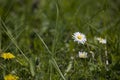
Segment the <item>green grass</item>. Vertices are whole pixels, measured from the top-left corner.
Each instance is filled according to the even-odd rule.
[[[20,80],[119,80],[120,78],[120,42],[120,5],[120,1],[118,0],[76,0],[20,0],[0,0],[0,56],[4,52],[9,52],[13,53],[16,57],[16,59],[6,60],[0,57],[0,80],[4,80],[4,76],[8,74],[14,74],[19,76]],[[72,36],[74,32],[80,32],[86,35],[87,40],[87,44],[83,45],[78,43],[73,40]],[[88,58],[82,59],[78,57],[78,51],[84,51],[88,52]],[[106,45],[98,43],[95,39],[95,37],[100,37],[108,39]],[[110,63],[106,66],[106,60]],[[75,59],[71,59],[72,56]],[[107,57],[106,55],[107,52]],[[94,53],[94,58],[93,56]]]

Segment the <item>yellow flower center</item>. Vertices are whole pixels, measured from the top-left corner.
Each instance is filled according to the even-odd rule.
[[[83,38],[81,37],[83,36],[79,35],[76,37],[81,40]]]
[[[104,39],[100,38],[100,42],[104,41],[102,40]]]

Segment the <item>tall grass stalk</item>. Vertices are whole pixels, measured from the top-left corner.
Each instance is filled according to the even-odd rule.
[[[66,80],[63,74],[59,68],[59,67],[55,59],[53,58],[52,53],[49,49],[47,45],[46,45],[44,41],[37,32],[35,32],[36,34],[39,38],[47,50],[50,56],[50,61],[53,65],[54,67],[58,72],[61,76],[63,80]]]
[[[11,32],[7,27],[3,21],[1,18],[0,22],[1,20],[2,28],[4,31],[8,36],[16,47],[25,58],[29,63],[29,60],[22,50],[23,49],[19,49],[21,48],[17,45],[17,43],[15,39],[11,33]]]

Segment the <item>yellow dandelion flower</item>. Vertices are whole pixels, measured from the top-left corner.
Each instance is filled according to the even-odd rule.
[[[11,74],[9,74],[5,76],[4,79],[5,80],[19,80],[19,77]]]
[[[7,53],[2,53],[1,56],[2,58],[7,59],[12,59],[16,57],[11,53],[9,52]]]

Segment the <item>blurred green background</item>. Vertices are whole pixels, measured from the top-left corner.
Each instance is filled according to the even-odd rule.
[[[120,80],[120,32],[120,0],[0,0],[0,53],[5,52],[12,52],[16,56],[15,60],[6,61],[0,57],[0,80],[3,80],[4,75],[9,74],[9,73],[18,75],[20,78],[20,80],[63,80],[61,79],[68,80]],[[72,37],[73,33],[78,31],[85,34],[87,38],[87,42],[90,44],[89,49],[83,45],[79,45],[73,41]],[[89,55],[89,58],[84,60],[77,57],[79,51],[87,51]],[[107,39],[107,44],[103,45],[99,44],[95,41],[94,42],[94,37],[98,37],[102,37]],[[105,45],[107,48],[107,52],[108,54],[107,58],[110,64],[107,66],[108,70],[106,70],[105,58],[104,49]],[[90,51],[93,51],[95,54],[95,60],[92,59]],[[70,68],[69,72],[64,72],[69,68]],[[75,57],[72,61],[71,57]]]

